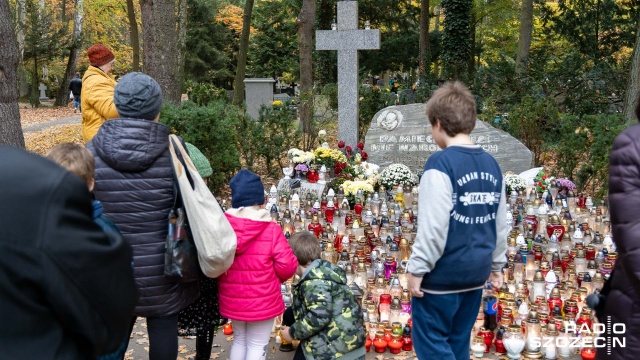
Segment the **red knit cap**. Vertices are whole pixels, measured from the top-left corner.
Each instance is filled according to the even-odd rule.
[[[112,51],[105,46],[101,44],[97,44],[92,46],[87,50],[87,54],[91,65],[97,67],[104,65],[112,61],[115,57]]]

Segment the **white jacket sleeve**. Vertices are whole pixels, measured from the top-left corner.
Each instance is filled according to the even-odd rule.
[[[431,271],[444,252],[449,228],[450,213],[453,208],[453,202],[452,195],[453,191],[450,179],[445,173],[432,169],[425,172],[420,180],[419,197],[418,228],[407,270],[410,273],[416,276],[423,276]]]
[[[500,200],[496,216],[496,233],[497,237],[496,242],[496,247],[492,255],[492,271],[495,272],[501,271],[507,261],[506,257],[507,243],[507,238],[508,234],[506,220],[506,205],[505,186],[503,182]]]

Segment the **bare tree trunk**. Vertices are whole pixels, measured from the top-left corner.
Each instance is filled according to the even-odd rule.
[[[640,84],[640,18],[639,16],[635,44],[632,57],[630,74],[624,102],[623,114],[627,124],[630,125],[636,124],[640,119],[636,119],[635,110],[638,105],[638,100]]]
[[[440,7],[436,7],[435,15],[434,28],[435,32],[440,30],[440,25],[441,9]],[[439,78],[439,60],[440,59],[437,58],[433,59],[434,65],[434,76],[437,78],[435,79]]]
[[[8,0],[0,0],[0,40],[0,79],[0,145],[10,145],[23,148],[25,147],[24,139],[20,121],[20,116],[18,104],[17,77],[19,58],[18,46],[12,23],[11,14]]]
[[[533,25],[533,0],[522,0],[519,37],[517,57],[516,58],[516,74],[522,74],[526,72],[529,55]]]
[[[471,47],[470,54],[468,62],[468,69],[469,79],[473,79],[473,77],[475,70],[476,41],[477,37],[476,14],[472,8],[471,14],[470,27],[471,38],[470,43]]]
[[[23,57],[25,44],[25,38],[26,16],[26,0],[16,0],[16,15],[17,19],[16,24],[16,34],[18,47],[19,57],[19,62],[21,62]]]
[[[430,50],[429,27],[430,25],[429,0],[421,0],[420,17],[420,36],[419,40],[420,44],[420,54],[419,71],[422,76],[427,73],[430,67],[430,58],[427,62],[427,56],[430,56]]]
[[[244,81],[246,69],[247,56],[249,41],[250,29],[252,12],[253,8],[254,0],[246,0],[243,17],[243,26],[240,40],[240,44],[237,59],[238,61],[236,69],[236,73],[234,83],[234,95],[232,103],[235,105],[241,105],[244,100],[244,94],[245,90]]]
[[[303,0],[302,6],[298,17],[299,51],[300,83],[301,104],[299,114],[303,132],[309,135],[312,131],[313,99],[312,93],[313,69],[313,46],[314,40],[313,33],[316,15],[316,4],[315,0]]]
[[[69,56],[65,74],[58,91],[54,105],[57,106],[64,106],[68,103],[69,95],[69,82],[76,72],[77,65],[81,42],[81,38],[83,19],[83,0],[75,0],[73,24],[73,30]]]
[[[133,0],[127,0],[127,15],[129,23],[130,39],[131,44],[133,52],[132,57],[132,71],[137,73],[140,69],[140,51],[139,36],[138,27]]]
[[[179,76],[177,53],[176,49],[178,45],[176,14],[176,2],[172,0],[140,0],[142,16],[142,26],[144,50],[143,55],[144,72],[155,79],[162,88],[163,100],[176,104],[180,104],[182,82]]]
[[[185,58],[186,44],[187,22],[188,19],[187,14],[187,0],[178,0],[178,34],[177,61],[178,75],[180,79],[183,79],[184,73]]]

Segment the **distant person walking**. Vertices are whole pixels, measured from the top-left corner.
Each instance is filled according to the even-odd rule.
[[[105,46],[100,44],[95,44],[86,51],[91,65],[85,73],[82,79],[82,90],[83,92],[81,104],[82,114],[82,133],[84,142],[87,143],[94,137],[105,120],[119,117],[113,99],[115,85],[118,83],[108,75],[112,72],[115,61],[115,57],[112,51]]]
[[[82,84],[82,80],[80,77],[79,73],[76,73],[74,78],[70,81],[69,88],[69,89],[73,95],[73,99],[74,113],[78,112],[76,111],[81,111],[81,96]]]

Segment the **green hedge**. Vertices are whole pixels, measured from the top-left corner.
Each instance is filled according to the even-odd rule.
[[[199,106],[191,102],[186,102],[179,106],[168,104],[164,106],[159,121],[169,126],[173,132],[182,137],[184,141],[194,144],[210,160],[213,171],[213,175],[209,178],[209,185],[212,191],[217,192],[226,186],[231,178],[241,168],[240,154],[238,150],[238,130],[243,122],[247,121],[247,117],[241,109],[220,100],[215,100],[204,106]]]

